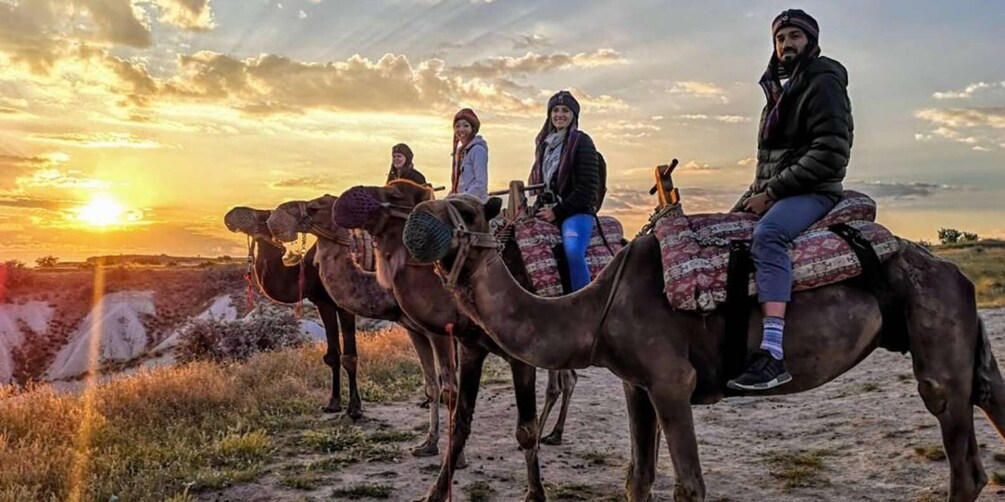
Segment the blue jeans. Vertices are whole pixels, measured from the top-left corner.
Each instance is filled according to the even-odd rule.
[[[834,207],[835,203],[829,197],[819,194],[805,194],[785,198],[776,202],[761,218],[754,229],[751,251],[756,268],[755,279],[759,302],[790,302],[793,279],[791,259],[788,253],[788,247],[797,236],[822,218]]]
[[[592,236],[592,231],[595,220],[594,215],[584,213],[572,215],[562,222],[561,228],[564,250],[569,270],[571,292],[575,292],[589,284],[591,279],[588,265],[586,259],[586,252]]]

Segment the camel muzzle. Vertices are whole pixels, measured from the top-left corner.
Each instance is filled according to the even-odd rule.
[[[407,250],[416,260],[427,263],[437,261],[445,257],[450,250],[451,243],[454,231],[451,227],[428,211],[413,211],[406,221],[403,233],[403,241]]]

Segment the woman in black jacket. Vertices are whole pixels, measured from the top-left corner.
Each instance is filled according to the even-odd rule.
[[[388,174],[386,183],[399,179],[406,179],[421,185],[427,184],[425,177],[413,166],[413,153],[408,145],[403,143],[399,143],[392,148],[392,163]]]
[[[577,128],[581,105],[568,91],[560,91],[550,98],[547,109],[547,118],[536,140],[536,155],[530,178],[530,184],[546,184],[537,201],[537,217],[557,225],[561,228],[564,249],[569,268],[571,291],[576,291],[590,283],[590,274],[586,259],[586,253],[596,218],[600,177],[597,151],[591,138]]]

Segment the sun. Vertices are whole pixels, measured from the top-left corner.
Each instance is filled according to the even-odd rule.
[[[124,206],[112,197],[105,195],[96,195],[85,205],[77,209],[77,220],[90,226],[97,227],[106,227],[124,224],[127,222],[127,211]]]

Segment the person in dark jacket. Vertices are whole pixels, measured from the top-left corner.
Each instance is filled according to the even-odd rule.
[[[727,383],[730,388],[746,390],[767,390],[792,380],[783,363],[783,340],[785,309],[791,298],[792,274],[788,246],[801,233],[828,213],[841,196],[853,138],[853,126],[850,102],[847,92],[848,78],[846,70],[839,62],[821,55],[818,43],[819,27],[816,20],[802,10],[790,9],[779,14],[772,23],[774,50],[766,71],[760,81],[767,100],[760,119],[756,173],[754,181],[732,210],[762,215],[753,233],[752,252],[756,268],[755,281],[764,316],[762,342],[759,350],[751,354],[744,374]]]
[[[538,196],[536,216],[561,227],[564,249],[569,269],[571,291],[579,290],[590,282],[590,274],[586,259],[586,252],[596,219],[598,190],[600,176],[597,151],[591,137],[578,129],[580,105],[569,91],[560,91],[550,98],[547,109],[547,117],[536,139],[536,158],[530,176],[530,184],[546,184],[543,192]]]
[[[413,153],[408,145],[400,142],[392,147],[392,163],[387,178],[386,183],[399,179],[406,179],[421,185],[428,184],[424,175],[415,168],[413,162]]]

